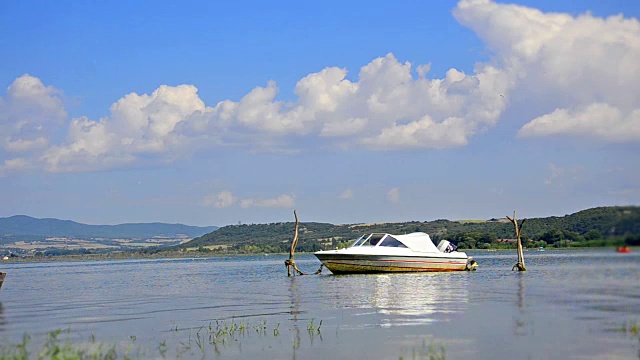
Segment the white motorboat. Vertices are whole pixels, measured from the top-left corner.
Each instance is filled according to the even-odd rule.
[[[405,235],[393,235],[385,233],[375,233],[364,235],[347,248],[336,250],[317,251],[315,255],[333,274],[358,273],[411,272],[430,272],[474,270],[477,265],[474,260],[463,252],[458,252],[448,240],[442,240],[436,247],[427,233],[418,232]]]

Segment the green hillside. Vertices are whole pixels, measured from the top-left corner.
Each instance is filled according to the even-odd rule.
[[[442,239],[450,240],[461,248],[485,248],[509,246],[497,240],[514,238],[513,224],[504,219],[490,219],[488,220],[462,221],[441,220],[418,222],[338,225],[310,222],[300,224],[298,251],[314,251],[344,246],[354,239],[365,233],[382,232],[401,234],[419,231],[428,233],[436,243]],[[523,229],[523,239],[535,246],[601,246],[616,241],[640,245],[640,207],[598,207],[559,217],[533,218],[527,219]],[[261,252],[288,252],[294,229],[294,222],[264,224],[226,226],[181,245],[177,248],[208,248],[214,251],[246,253]]]

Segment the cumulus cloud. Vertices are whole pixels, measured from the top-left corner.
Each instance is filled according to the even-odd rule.
[[[391,189],[390,189],[387,194],[387,199],[389,202],[394,204],[399,203],[400,199],[400,192],[398,188],[396,187]]]
[[[459,21],[476,32],[496,54],[495,61],[500,63],[503,71],[516,74],[517,83],[514,89],[537,104],[541,115],[526,123],[518,134],[522,136],[574,135],[594,138],[611,142],[640,141],[640,121],[638,116],[640,106],[640,22],[636,19],[629,19],[619,15],[603,18],[596,17],[588,13],[577,16],[559,13],[546,13],[526,6],[499,4],[486,0],[462,0],[453,13]]]
[[[291,195],[283,194],[271,199],[249,198],[244,199],[240,200],[240,206],[243,208],[251,208],[255,207],[262,208],[290,208],[295,206],[295,198]]]
[[[467,74],[455,69],[450,69],[445,78],[432,80],[425,77],[428,66],[418,65],[418,77],[413,76],[413,65],[408,62],[401,63],[392,53],[377,58],[361,68],[356,83],[346,79],[347,70],[333,67],[308,75],[299,81],[295,87],[296,101],[287,103],[275,99],[278,91],[275,82],[254,89],[237,102],[227,100],[220,102],[204,117],[187,119],[181,128],[184,134],[193,129],[243,128],[248,131],[258,131],[269,137],[290,134],[318,136],[330,142],[348,138],[349,142],[380,150],[394,150],[407,147],[428,148],[443,148],[464,146],[479,127],[494,125],[506,105],[498,95],[507,91],[510,85],[509,77],[489,65],[479,66],[474,74]]]
[[[72,120],[69,127],[67,144],[59,146],[53,146],[45,152],[42,158],[50,171],[80,171],[82,166],[111,167],[130,163],[146,155],[168,154],[175,149],[181,140],[173,132],[175,125],[191,116],[199,115],[208,110],[197,94],[197,88],[191,85],[169,86],[163,85],[150,94],[139,95],[135,93],[128,94],[111,105],[109,116],[98,120],[93,120],[83,117]]]
[[[382,151],[407,149],[443,149],[466,146],[478,132],[487,131],[498,122],[507,106],[514,106],[511,95],[525,99],[533,118],[525,119],[518,135],[524,137],[558,135],[584,136],[611,142],[640,141],[640,21],[619,15],[601,19],[588,13],[576,16],[562,13],[547,13],[525,6],[498,3],[488,0],[461,0],[452,13],[458,21],[478,34],[491,52],[490,61],[475,64],[472,71],[465,72],[451,67],[442,78],[428,77],[431,64],[416,64],[401,60],[391,53],[373,59],[348,79],[349,69],[329,66],[298,80],[292,101],[279,100],[277,83],[273,81],[253,89],[237,100],[226,99],[206,106],[194,85],[161,86],[147,94],[130,93],[115,101],[105,116],[97,119],[82,117],[67,119],[61,92],[31,75],[23,75],[10,84],[0,102],[0,162],[21,158],[23,166],[4,165],[5,171],[39,167],[52,172],[96,170],[131,165],[138,161],[175,159],[197,148],[232,144],[253,149],[280,149],[299,139],[313,138],[323,144],[348,149],[355,146]],[[67,135],[63,142],[52,137],[52,128],[59,132],[64,124]]]
[[[620,109],[605,103],[596,103],[588,106],[572,110],[564,109],[558,109],[548,114],[535,118],[523,126],[517,134],[524,137],[531,136],[563,135],[576,135],[614,142],[640,141],[640,108],[624,115]]]
[[[236,199],[231,192],[227,191],[223,191],[216,194],[209,195],[204,197],[202,201],[203,206],[210,207],[212,206],[218,208],[226,208],[232,206],[236,201]]]
[[[13,81],[6,90],[6,95],[0,98],[0,156],[4,159],[3,172],[7,173],[16,170],[26,169],[30,166],[28,160],[29,154],[43,150],[49,145],[50,135],[53,129],[59,127],[67,116],[62,99],[62,92],[50,86],[45,86],[40,79],[25,73]],[[14,159],[15,154],[21,154],[20,160]]]

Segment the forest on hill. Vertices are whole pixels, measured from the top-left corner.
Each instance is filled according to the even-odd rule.
[[[515,237],[512,223],[505,219],[497,219],[466,221],[440,220],[418,222],[336,225],[326,223],[308,222],[300,222],[298,251],[307,252],[346,246],[353,240],[365,233],[378,232],[397,234],[404,234],[414,232],[426,232],[436,244],[440,239],[447,239],[462,249],[470,249],[507,248],[515,245],[508,240]],[[526,246],[581,247],[615,245],[640,245],[640,207],[598,207],[559,217],[528,218],[522,229],[522,237]],[[295,227],[293,222],[226,226],[197,238],[172,249],[197,249],[201,251],[227,253],[261,253],[288,252]]]

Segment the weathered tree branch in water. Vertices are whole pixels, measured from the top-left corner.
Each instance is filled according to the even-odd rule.
[[[516,232],[518,260],[517,264],[513,265],[512,271],[516,269],[519,271],[526,271],[524,260],[523,248],[521,238],[521,230],[524,223],[526,219],[523,219],[521,223],[517,224],[516,213],[514,210],[513,218],[506,216],[507,219],[511,221],[514,225],[515,232]]]
[[[295,227],[294,238],[293,238],[290,250],[290,255],[289,259],[284,262],[287,268],[288,276],[296,275],[306,275],[298,269],[295,263],[294,258],[295,249],[297,245],[298,241],[299,227],[299,222],[297,213],[294,209]],[[321,265],[318,271],[313,274],[320,274],[324,265]]]

